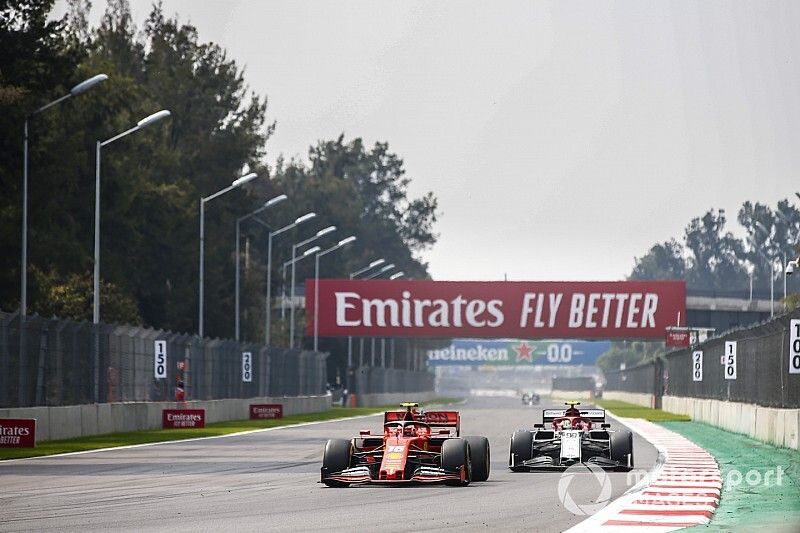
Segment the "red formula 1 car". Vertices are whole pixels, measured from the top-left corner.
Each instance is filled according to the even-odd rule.
[[[321,482],[330,487],[345,487],[351,484],[368,483],[394,484],[411,483],[442,483],[459,486],[467,485],[472,481],[484,481],[488,479],[490,468],[490,452],[488,439],[481,436],[460,437],[460,417],[457,411],[424,411],[415,403],[403,403],[405,410],[385,412],[383,433],[373,435],[369,430],[362,430],[358,439],[329,439],[325,447],[321,472]]]

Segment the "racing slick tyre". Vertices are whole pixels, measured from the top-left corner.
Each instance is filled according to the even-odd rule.
[[[510,445],[509,464],[510,470],[514,472],[527,471],[527,467],[516,465],[521,465],[523,461],[532,459],[532,452],[533,432],[525,430],[516,430],[512,436]]]
[[[467,436],[462,438],[469,443],[472,475],[472,481],[486,481],[490,473],[490,447],[488,439],[482,436]]]
[[[631,470],[634,466],[633,443],[632,433],[627,430],[620,430],[611,434],[610,439],[610,451],[611,459],[618,462],[621,466]]]
[[[466,473],[465,480],[451,480],[444,482],[448,485],[461,486],[467,486],[472,479],[472,474],[470,448],[468,441],[462,438],[446,439],[441,447],[441,467],[445,470],[451,472],[460,472],[463,466]]]
[[[351,441],[344,439],[329,439],[326,444],[323,456],[323,475],[322,482],[329,487],[346,487],[350,485],[344,482],[325,479],[325,475],[343,471],[350,466],[352,454],[352,445]]]

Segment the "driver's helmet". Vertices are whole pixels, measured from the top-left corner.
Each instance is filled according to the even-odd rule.
[[[416,436],[418,432],[415,424],[406,424],[403,429],[403,432],[404,436]]]
[[[571,427],[571,422],[569,419],[565,419],[562,423],[562,429],[570,429]]]

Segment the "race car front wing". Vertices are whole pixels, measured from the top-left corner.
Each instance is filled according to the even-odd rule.
[[[326,475],[324,471],[322,473],[322,480],[335,481],[342,483],[353,484],[392,484],[415,483],[440,483],[448,481],[462,481],[466,480],[466,472],[463,466],[458,472],[450,472],[438,467],[425,466],[421,466],[416,469],[410,478],[406,479],[386,479],[374,478],[371,473],[369,468],[365,466],[359,466]]]

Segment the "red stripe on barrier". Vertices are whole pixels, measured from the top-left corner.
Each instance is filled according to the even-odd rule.
[[[635,521],[629,521],[612,519],[607,521],[602,525],[607,526],[627,526],[640,527],[644,526],[667,527],[679,527],[679,528],[695,526],[699,524],[692,522],[657,522]]]
[[[631,509],[623,509],[619,514],[647,515],[650,516],[703,516],[709,519],[713,513],[706,510],[702,511],[690,510],[653,510]]]

